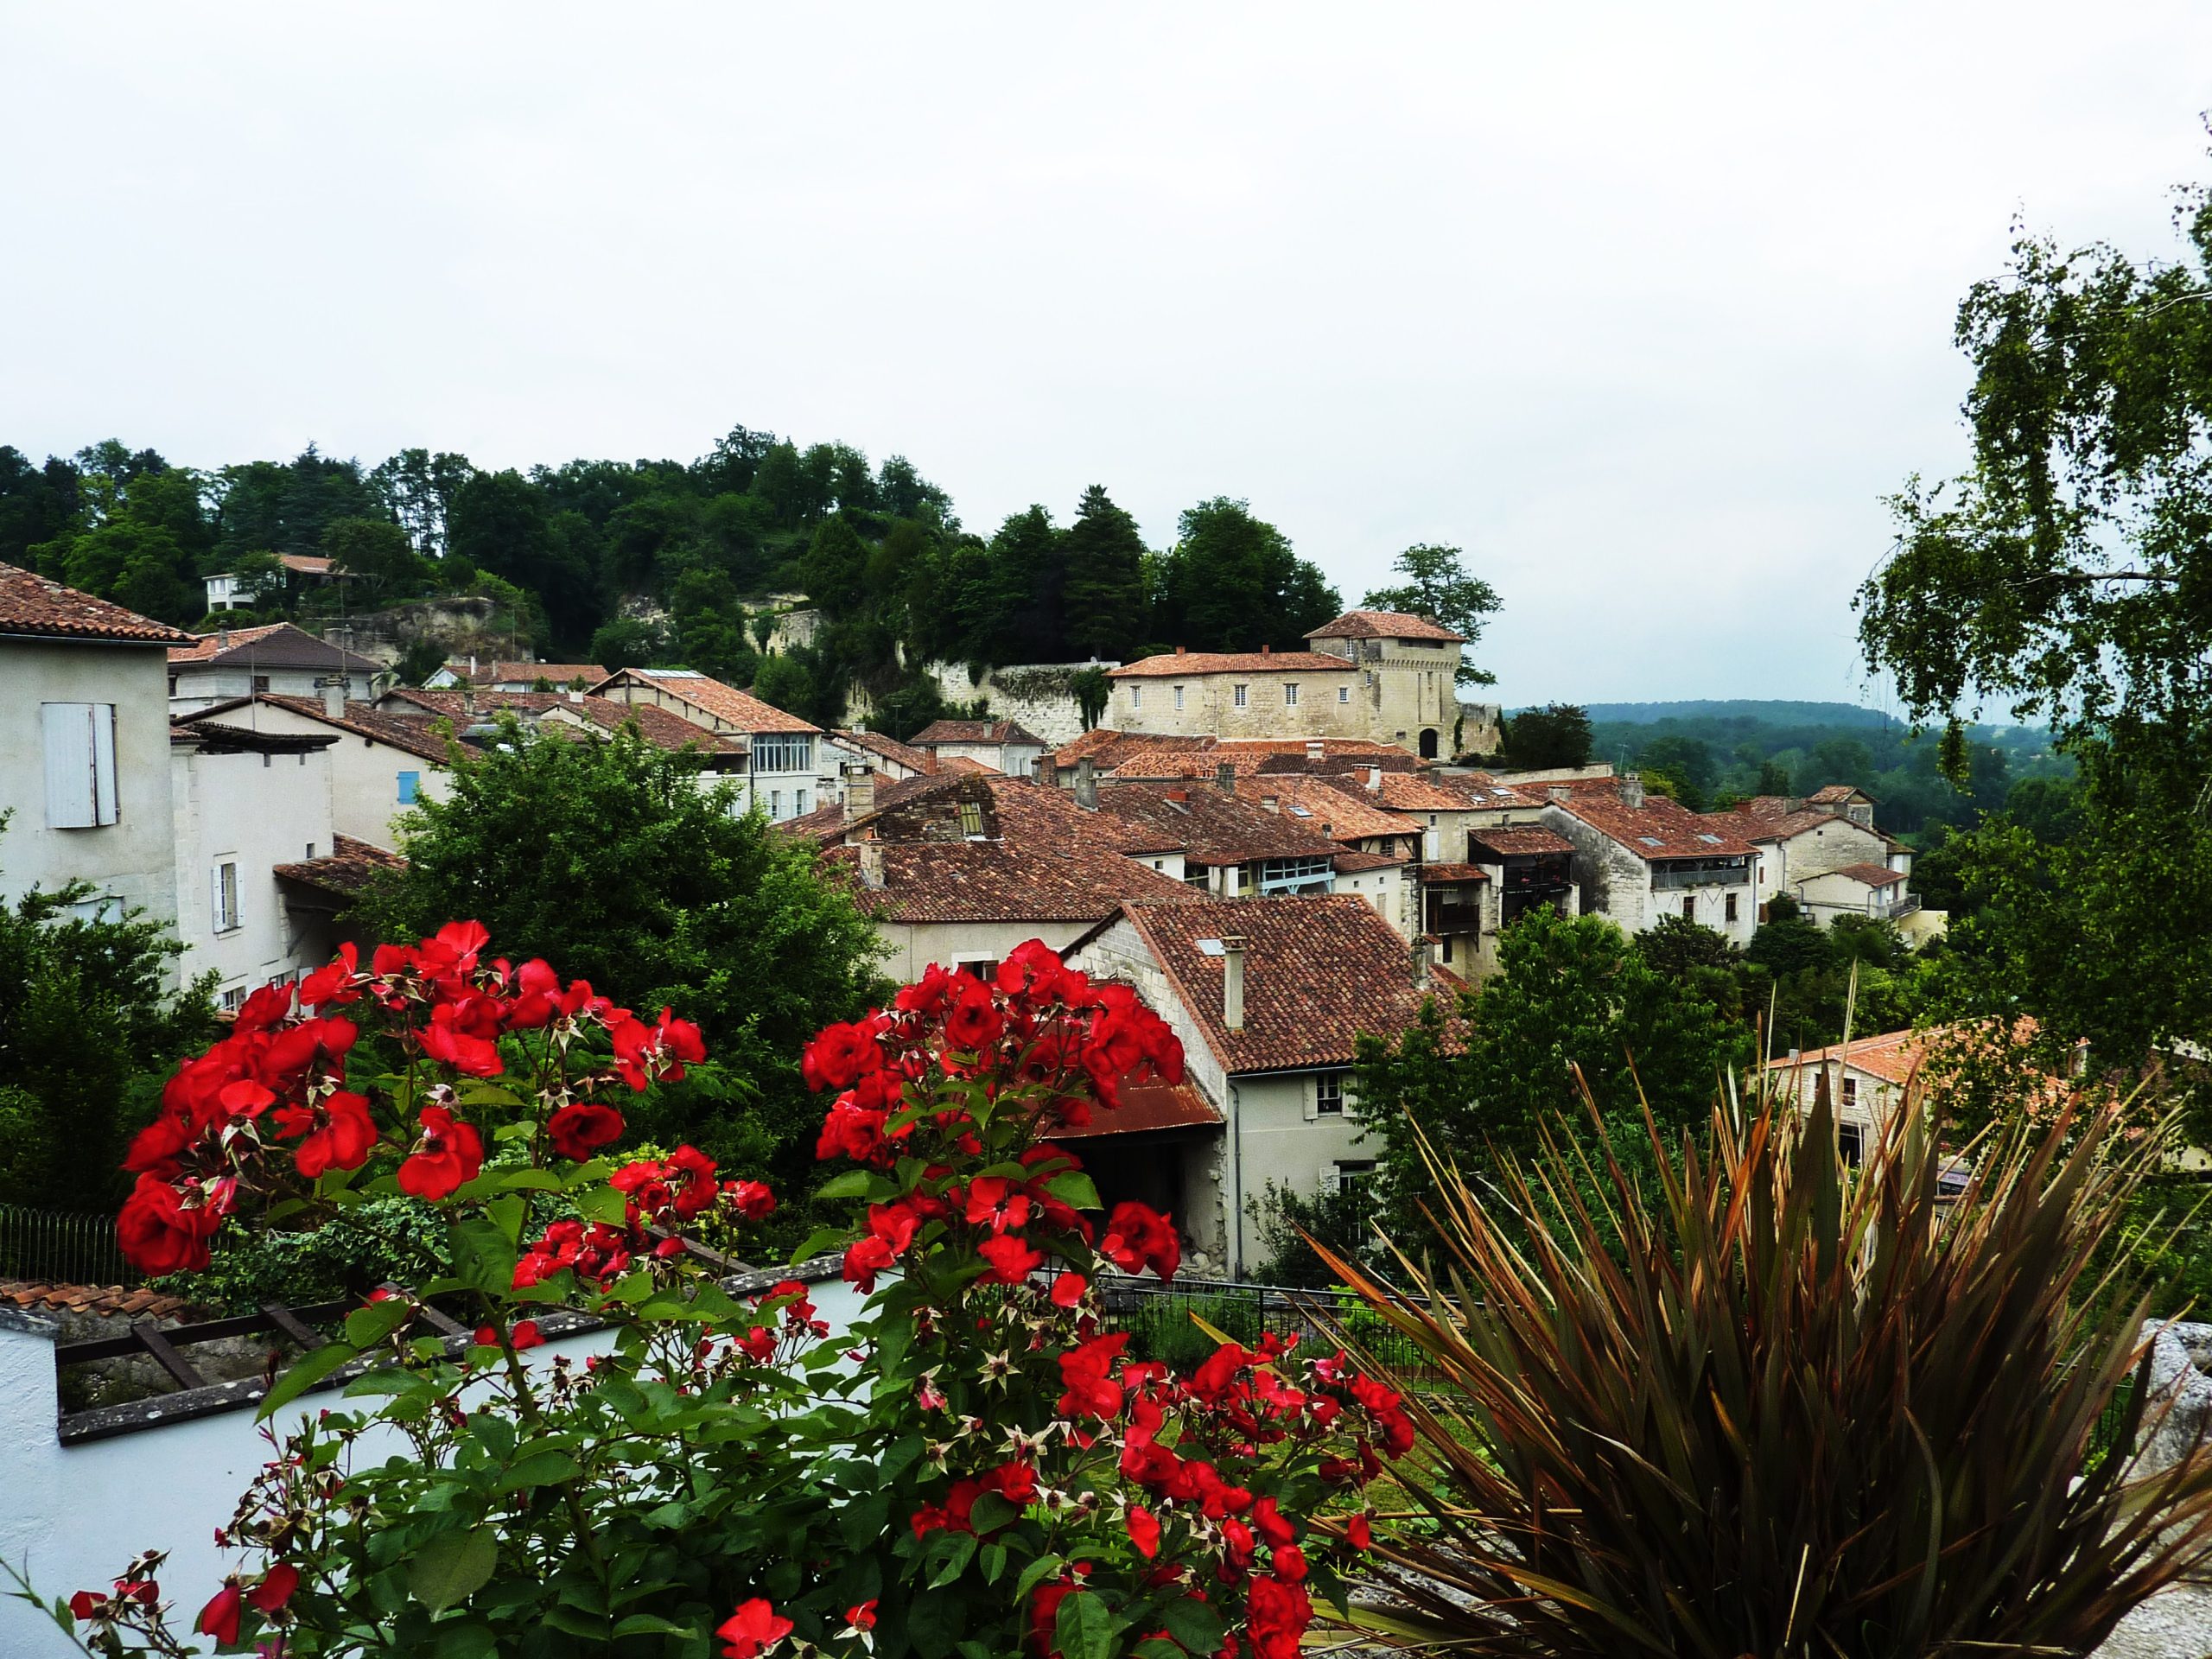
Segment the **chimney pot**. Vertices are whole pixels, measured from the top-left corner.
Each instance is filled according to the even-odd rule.
[[[873,810],[875,789],[873,777],[864,766],[849,770],[844,785],[842,820],[848,825]]]
[[[1215,776],[1217,786],[1222,792],[1233,795],[1235,791],[1236,777],[1234,765],[1228,761],[1222,761],[1217,765]]]
[[[217,646],[219,651],[227,650],[230,645],[230,631],[226,625],[218,628],[216,639]]]
[[[468,657],[468,671],[472,680],[478,672],[478,658],[476,653],[471,652]]]
[[[1427,935],[1422,935],[1414,942],[1411,951],[1411,974],[1413,984],[1417,988],[1425,988],[1431,979],[1433,941]]]
[[[1097,810],[1098,796],[1095,763],[1090,756],[1084,756],[1079,760],[1075,769],[1074,794],[1077,805],[1086,810]]]
[[[1620,782],[1620,796],[1623,803],[1632,810],[1639,809],[1644,804],[1644,791],[1639,772],[1631,771],[1624,774]]]
[[[344,677],[323,677],[317,683],[321,693],[322,706],[326,716],[332,719],[344,719],[348,685]]]
[[[1179,656],[1187,655],[1187,646],[1179,644],[1175,648],[1174,655]]]
[[[1370,791],[1379,791],[1382,775],[1382,769],[1377,765],[1370,766],[1367,783],[1367,786]]]
[[[1261,648],[1261,653],[1263,657],[1271,655],[1271,645],[1263,643]]]
[[[1223,1020],[1224,1029],[1231,1033],[1241,1033],[1244,1027],[1245,1002],[1245,942],[1240,938],[1223,938],[1224,982]]]
[[[1311,763],[1318,763],[1325,758],[1325,745],[1321,739],[1309,739],[1306,746],[1306,753],[1307,760]]]
[[[870,890],[881,891],[885,885],[882,843],[872,839],[861,842],[858,846],[859,866],[863,886]]]
[[[1188,799],[1188,791],[1181,788],[1172,788],[1166,791],[1166,798],[1173,802],[1186,803]]]
[[[1548,798],[1553,804],[1566,804],[1571,798],[1572,790],[1566,785],[1554,783],[1547,785],[1546,791]]]
[[[585,694],[581,689],[570,689],[567,694],[568,699],[571,703],[579,704],[583,703]]]
[[[1262,798],[1262,808],[1270,812],[1279,813],[1280,808],[1278,798],[1273,795],[1264,795]]]

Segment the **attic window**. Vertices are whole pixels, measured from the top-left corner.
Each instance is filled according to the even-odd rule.
[[[1290,810],[1293,815],[1303,817],[1309,817],[1313,816],[1310,809],[1303,805],[1294,803],[1291,806]]]
[[[969,837],[980,837],[982,834],[982,822],[980,803],[971,802],[959,803],[959,821],[963,836]]]
[[[1217,938],[1202,938],[1195,941],[1196,948],[1201,954],[1211,957],[1222,957],[1225,955],[1225,949],[1223,941]]]
[[[1656,848],[1662,844],[1661,838],[1648,836],[1642,836],[1637,838],[1644,845]]]
[[[1697,836],[1700,842],[1713,845],[1720,845],[1721,842],[1719,837],[1711,834],[1701,833]]]

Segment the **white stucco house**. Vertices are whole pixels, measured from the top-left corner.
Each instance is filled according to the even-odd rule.
[[[621,670],[590,689],[590,694],[626,703],[664,708],[708,731],[743,740],[744,766],[730,775],[738,786],[738,810],[757,806],[773,822],[799,817],[840,798],[846,767],[856,759],[853,753],[827,741],[823,729],[704,674],[688,670],[639,668]]]
[[[1052,748],[1049,742],[1014,721],[1002,720],[939,720],[925,728],[911,739],[911,747],[928,753],[938,765],[956,759],[972,760],[1007,776],[1032,777],[1036,761]]]
[[[365,701],[391,676],[383,664],[328,643],[287,622],[190,637],[190,643],[168,650],[168,692],[172,714],[191,713],[216,702],[260,693],[314,698],[335,686],[342,697]]]
[[[1727,812],[1705,815],[1751,843],[1757,853],[1754,874],[1757,899],[1762,916],[1776,895],[1799,898],[1799,884],[1811,876],[1849,868],[1873,867],[1895,873],[1899,879],[1893,914],[1900,919],[1918,907],[1904,886],[1913,864],[1910,849],[1876,829],[1872,822],[1873,799],[1863,791],[1838,785],[1804,798],[1754,797]]]
[[[302,734],[245,728],[207,718],[173,727],[170,747],[177,883],[176,927],[184,950],[178,969],[186,983],[211,969],[219,974],[217,1004],[236,1009],[255,987],[274,981],[292,979],[328,960],[335,943],[325,917],[295,912],[279,868],[331,857],[337,850],[331,752],[344,741],[338,729]]]
[[[0,564],[0,810],[8,819],[0,838],[0,901],[10,901],[35,887],[51,891],[79,879],[93,886],[88,905],[100,910],[137,910],[156,922],[174,920],[176,904],[166,652],[193,636],[15,567]]]
[[[1326,893],[1192,906],[1125,905],[1074,943],[1068,959],[1090,973],[1128,982],[1174,1029],[1185,1046],[1187,1084],[1221,1116],[1218,1147],[1149,1145],[1135,1132],[1086,1157],[1103,1193],[1114,1181],[1183,1192],[1175,1218],[1192,1247],[1225,1261],[1228,1277],[1246,1277],[1261,1265],[1249,1209],[1272,1185],[1310,1195],[1367,1179],[1376,1167],[1376,1148],[1365,1143],[1351,1072],[1357,1035],[1403,1031],[1430,993],[1449,994],[1455,982],[1433,967],[1424,946],[1411,946],[1361,897]]]

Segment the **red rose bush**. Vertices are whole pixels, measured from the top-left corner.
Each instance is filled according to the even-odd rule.
[[[227,1038],[180,1068],[128,1161],[137,1179],[120,1225],[131,1259],[156,1274],[204,1267],[227,1227],[346,1225],[366,1198],[409,1193],[445,1217],[448,1245],[414,1285],[377,1294],[274,1386],[264,1417],[319,1382],[344,1382],[333,1407],[283,1438],[221,1537],[246,1560],[200,1609],[194,1629],[226,1649],[322,1654],[595,1654],[1079,1659],[1287,1659],[1371,1534],[1363,1491],[1412,1437],[1398,1398],[1334,1354],[1307,1358],[1288,1340],[1224,1344],[1187,1377],[1138,1357],[1103,1320],[1102,1273],[1174,1274],[1181,1242],[1171,1218],[1126,1202],[1106,1214],[1078,1157],[1054,1136],[1114,1109],[1132,1082],[1181,1079],[1178,1040],[1124,986],[1094,983],[1033,941],[986,981],[936,968],[866,1018],[824,1029],[802,1056],[806,1081],[829,1098],[817,1152],[835,1171],[818,1197],[854,1205],[855,1225],[817,1238],[864,1307],[834,1332],[801,1279],[721,1279],[684,1242],[703,1217],[741,1230],[777,1207],[766,1185],[726,1176],[695,1148],[626,1160],[622,1101],[706,1058],[696,1029],[666,1010],[647,1020],[537,963],[492,958],[482,928],[457,923],[410,949],[385,948],[250,998]],[[183,1653],[145,1555],[106,1594],[86,1590],[54,1610],[102,1652]],[[577,1363],[540,1326],[569,1308],[612,1327],[613,1348]]]

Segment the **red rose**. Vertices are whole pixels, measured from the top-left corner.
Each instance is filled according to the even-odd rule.
[[[1088,1281],[1082,1274],[1065,1270],[1055,1278],[1050,1294],[1052,1302],[1063,1308],[1072,1309],[1080,1304],[1088,1288]]]
[[[1128,1536],[1135,1548],[1148,1560],[1157,1557],[1160,1537],[1160,1526],[1157,1518],[1142,1506],[1132,1505],[1126,1513],[1125,1523]]]
[[[1255,1578],[1248,1592],[1247,1624],[1256,1659],[1297,1659],[1300,1641],[1312,1619],[1311,1603],[1300,1585],[1273,1577]]]
[[[209,1262],[208,1241],[220,1225],[221,1215],[211,1203],[188,1207],[180,1191],[149,1173],[142,1173],[118,1218],[118,1242],[125,1259],[149,1276],[206,1269]]]
[[[945,1040],[950,1048],[965,1052],[977,1052],[995,1041],[1003,1030],[1003,1022],[989,989],[970,976],[963,976],[968,982],[961,988],[944,1019]]]
[[[518,1351],[524,1351],[542,1344],[544,1339],[536,1320],[526,1319],[517,1323],[511,1335],[512,1346]]]
[[[243,1592],[235,1580],[228,1581],[203,1608],[194,1627],[196,1632],[214,1637],[221,1644],[226,1646],[237,1643],[244,1602]]]
[[[722,1191],[725,1197],[742,1218],[750,1221],[762,1220],[774,1212],[778,1202],[772,1190],[764,1183],[753,1180],[737,1180],[724,1184]]]
[[[547,1122],[548,1135],[556,1154],[577,1162],[588,1161],[595,1149],[611,1144],[620,1137],[626,1126],[622,1114],[609,1105],[594,1103],[574,1103],[557,1108]]]
[[[332,1169],[355,1170],[366,1161],[378,1138],[365,1096],[343,1090],[332,1093],[315,1108],[295,1105],[280,1108],[276,1116],[283,1136],[304,1132],[304,1137],[295,1152],[295,1163],[301,1175],[313,1180]]]
[[[1371,1549],[1373,1541],[1371,1522],[1365,1514],[1356,1514],[1351,1517],[1346,1525],[1345,1535],[1348,1541],[1356,1549],[1364,1552]]]
[[[768,1600],[754,1599],[740,1605],[730,1617],[715,1631],[723,1641],[722,1659],[752,1659],[779,1644],[794,1627],[791,1620],[777,1616]]]
[[[1125,1271],[1135,1274],[1150,1265],[1162,1280],[1171,1280],[1180,1263],[1180,1238],[1167,1218],[1136,1202],[1117,1204],[1109,1218],[1107,1230],[1099,1249]]]
[[[301,1576],[297,1569],[287,1563],[280,1562],[270,1567],[257,1586],[245,1593],[245,1600],[265,1614],[276,1614],[286,1605],[297,1587]]]
[[[397,1185],[407,1193],[430,1201],[442,1200],[480,1173],[483,1151],[477,1132],[471,1125],[455,1119],[449,1109],[441,1105],[423,1108],[419,1120],[423,1133],[411,1155],[403,1161],[397,1173]]]
[[[973,1225],[988,1225],[995,1234],[1026,1225],[1032,1204],[1027,1193],[1002,1177],[980,1177],[968,1185],[964,1217]]]
[[[1043,1255],[1029,1247],[1019,1235],[1007,1234],[991,1237],[980,1247],[979,1252],[992,1268],[987,1281],[1007,1285],[1021,1283],[1031,1272],[1043,1264]]]
[[[810,1088],[818,1092],[826,1089],[841,1090],[850,1086],[863,1071],[874,1070],[880,1065],[880,1053],[872,1028],[858,1023],[839,1023],[825,1027],[803,1052],[801,1073]]]

